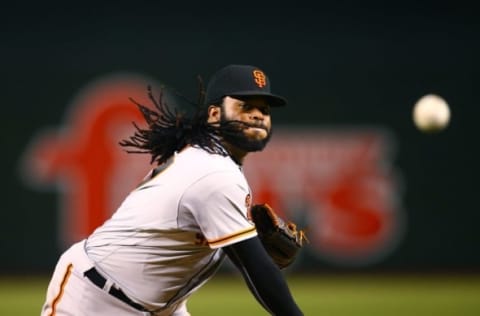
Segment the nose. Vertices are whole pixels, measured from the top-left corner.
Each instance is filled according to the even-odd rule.
[[[254,108],[250,111],[249,115],[250,119],[257,121],[263,121],[264,119],[264,114],[258,108]]]

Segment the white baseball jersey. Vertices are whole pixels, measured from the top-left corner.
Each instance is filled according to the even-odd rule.
[[[188,147],[182,151],[174,155],[173,160],[161,171],[129,194],[114,215],[94,232],[85,242],[85,251],[98,270],[119,287],[132,299],[140,303],[150,310],[160,310],[165,309],[183,300],[212,276],[224,258],[224,253],[218,248],[257,236],[254,224],[246,217],[251,199],[250,189],[241,169],[231,158],[209,153],[202,149],[194,147]]]

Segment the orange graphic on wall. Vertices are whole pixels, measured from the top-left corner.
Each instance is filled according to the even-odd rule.
[[[395,249],[401,239],[404,228],[400,186],[397,180],[397,171],[392,164],[391,149],[394,144],[393,136],[384,131],[372,129],[345,130],[337,129],[322,130],[279,126],[267,148],[246,161],[243,168],[253,193],[245,197],[245,207],[258,203],[267,203],[275,209],[279,215],[294,220],[302,229],[306,228],[310,242],[308,246],[319,259],[339,265],[366,265],[379,260]],[[93,82],[75,97],[60,128],[45,130],[34,137],[23,156],[22,167],[24,178],[28,183],[43,189],[47,186],[52,186],[59,191],[60,204],[58,215],[60,220],[59,241],[64,246],[86,237],[113,213],[128,193],[135,188],[152,167],[149,155],[127,154],[118,142],[134,133],[133,121],[142,126],[143,118],[131,98],[142,104],[151,105],[147,92],[147,85],[155,87],[155,83],[141,76],[124,75],[108,77]],[[256,72],[256,79],[260,85],[266,84],[262,72]]]
[[[143,173],[149,168],[148,157],[127,155],[117,143],[133,131],[132,121],[142,122],[141,114],[129,98],[140,99],[147,94],[147,80],[131,76],[121,76],[95,82],[80,93],[71,105],[62,129],[48,130],[41,133],[33,140],[24,156],[24,175],[30,183],[42,186],[46,184],[55,185],[61,190],[60,220],[60,238],[65,245],[85,237],[101,224],[117,207],[126,193],[134,187]]]

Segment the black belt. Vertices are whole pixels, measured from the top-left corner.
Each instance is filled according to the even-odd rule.
[[[140,311],[147,312],[149,311],[146,308],[139,304],[134,302],[120,289],[118,289],[113,286],[111,286],[107,293],[113,296],[134,308]],[[93,267],[83,274],[93,283],[100,288],[103,289],[105,285],[107,280]]]

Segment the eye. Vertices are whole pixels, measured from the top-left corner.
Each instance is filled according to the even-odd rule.
[[[266,115],[270,115],[271,111],[270,110],[270,106],[266,105],[265,106],[259,107],[259,108],[262,113],[262,114]]]
[[[248,103],[244,103],[243,105],[242,103],[242,108],[244,111],[248,111],[254,108],[253,107],[252,105]]]
[[[247,103],[244,103],[242,106],[243,111],[247,111],[246,112],[253,110],[251,109],[258,109],[262,114],[266,115],[270,115],[270,106],[268,105],[255,105]]]

